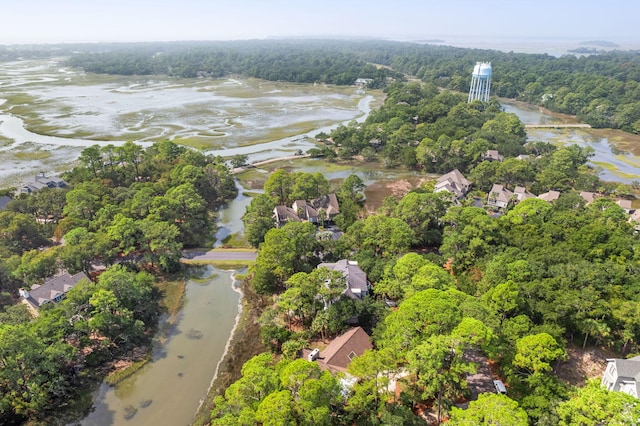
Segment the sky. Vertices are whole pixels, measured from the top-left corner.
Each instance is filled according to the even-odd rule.
[[[397,40],[444,39],[464,38],[478,40],[501,38],[515,40],[532,37],[562,39],[604,40],[640,43],[637,20],[640,15],[640,0],[440,0],[315,0],[96,0],[0,0],[0,44],[90,42],[115,41],[232,40],[306,36],[331,37],[371,37]]]

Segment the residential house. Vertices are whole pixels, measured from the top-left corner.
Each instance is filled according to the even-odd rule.
[[[330,194],[324,195],[311,201],[311,204],[316,211],[320,214],[323,209],[326,215],[326,220],[333,221],[338,214],[340,214],[339,205],[335,192]]]
[[[554,201],[558,199],[560,195],[560,192],[552,190],[545,193],[540,194],[539,193],[538,198],[548,202],[550,202]]]
[[[283,226],[289,222],[300,222],[301,220],[298,215],[297,211],[289,207],[281,205],[279,205],[274,208],[274,217],[276,224],[278,228]]]
[[[588,205],[593,202],[596,198],[600,196],[600,194],[594,192],[582,191],[579,195],[585,200],[586,204],[587,205]]]
[[[296,212],[298,217],[302,220],[306,220],[313,223],[317,223],[319,216],[318,212],[311,204],[304,200],[296,200],[292,205],[291,209]]]
[[[274,218],[277,227],[281,227],[288,222],[293,222],[308,221],[312,223],[317,224],[327,221],[332,222],[340,212],[339,205],[336,194],[332,193],[315,199],[309,202],[305,200],[295,200],[291,207],[281,205],[274,208]]]
[[[498,150],[487,150],[483,155],[482,159],[486,161],[496,161],[501,162],[504,160],[504,156],[500,155]]]
[[[636,232],[640,232],[640,209],[636,209],[630,216],[628,220],[633,225]]]
[[[317,361],[321,368],[334,372],[345,372],[348,365],[354,358],[363,354],[365,350],[373,348],[369,336],[361,327],[355,327],[337,337],[323,350],[303,351],[303,355],[308,359]],[[308,356],[312,354],[316,354],[313,356]]]
[[[434,192],[446,191],[454,194],[456,199],[463,198],[470,189],[471,183],[456,169],[444,175],[437,179],[434,189]]]
[[[514,196],[513,192],[507,189],[502,185],[498,184],[494,184],[492,188],[489,193],[487,203],[489,205],[500,208],[505,208]]]
[[[41,285],[35,285],[29,290],[22,288],[19,289],[19,294],[25,302],[37,311],[42,306],[47,303],[58,302],[65,298],[67,292],[83,279],[89,279],[83,271],[74,275],[67,273],[48,279]]]
[[[633,209],[631,200],[623,199],[616,199],[616,204],[622,208],[627,214],[630,214]]]
[[[346,296],[354,300],[360,300],[369,294],[370,288],[370,284],[367,279],[366,274],[359,266],[357,262],[343,259],[335,263],[322,263],[318,265],[318,268],[324,267],[330,270],[333,270],[341,272],[345,279],[346,285],[345,291],[342,293]]]
[[[379,139],[372,139],[369,141],[369,145],[375,149],[377,152],[381,148],[383,144],[381,140]]]
[[[36,192],[46,187],[51,188],[66,188],[69,186],[65,181],[58,177],[47,177],[42,171],[40,174],[33,177],[33,179],[24,183],[20,190],[21,193],[31,193]]]
[[[514,195],[518,202],[531,198],[535,198],[536,196],[530,192],[525,189],[527,188],[520,186],[516,186],[514,189]]]
[[[521,154],[516,157],[515,158],[519,160],[523,160],[524,161],[529,159],[530,157],[530,155],[526,154]]]
[[[629,359],[607,359],[607,365],[603,375],[601,384],[609,390],[626,393],[636,398],[640,395],[640,355]]]

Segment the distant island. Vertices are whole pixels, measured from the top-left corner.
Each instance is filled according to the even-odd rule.
[[[593,55],[597,54],[601,54],[606,52],[605,50],[593,48],[594,47],[580,47],[573,49],[567,50],[568,53],[583,54]]]
[[[615,43],[608,41],[598,40],[594,40],[596,41],[584,41],[579,43],[580,45],[597,46],[602,47],[615,48],[619,47],[619,45]]]
[[[413,42],[418,43],[444,43],[447,41],[440,39],[426,39],[424,40],[416,40]]]

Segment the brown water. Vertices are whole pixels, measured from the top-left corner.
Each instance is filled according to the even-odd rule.
[[[190,281],[186,286],[185,305],[176,322],[172,324],[165,319],[161,324],[161,330],[154,340],[153,360],[149,365],[115,387],[102,384],[94,404],[95,410],[80,423],[87,426],[118,425],[189,425],[200,403],[205,396],[233,330],[239,310],[239,294],[232,285],[231,273],[207,267],[205,273],[208,278],[201,283]],[[127,409],[135,414],[127,419]]]

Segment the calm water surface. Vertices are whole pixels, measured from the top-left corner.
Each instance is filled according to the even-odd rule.
[[[184,308],[174,324],[165,319],[160,324],[161,329],[154,341],[153,362],[114,388],[102,383],[94,404],[95,410],[80,423],[85,426],[128,425],[168,425],[177,426],[190,424],[200,402],[205,396],[232,332],[239,309],[239,294],[231,284],[231,273],[206,267],[207,280],[187,283]]]
[[[599,176],[602,180],[629,183],[635,180],[640,180],[640,157],[634,154],[630,148],[626,150],[622,147],[637,146],[640,142],[637,136],[618,131],[614,131],[603,129],[584,129],[568,128],[562,129],[532,128],[527,130],[528,140],[535,140],[548,142],[558,145],[568,145],[575,144],[581,146],[588,146],[594,149],[594,155],[591,159],[590,164],[599,170]],[[506,112],[515,113],[524,124],[548,124],[557,123],[561,121],[557,116],[544,113],[537,106],[517,104],[502,100],[503,107]],[[611,137],[615,135],[615,141]]]

